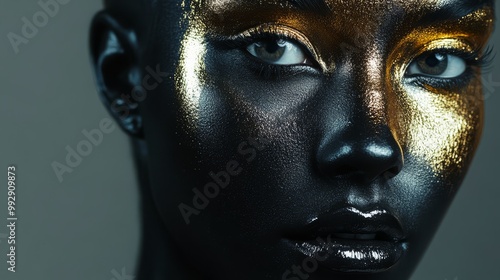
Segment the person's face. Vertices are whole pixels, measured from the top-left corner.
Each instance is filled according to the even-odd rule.
[[[474,1],[411,0],[359,1],[329,0],[322,6],[320,1],[275,1],[215,0],[191,1],[175,19],[171,11],[164,11],[143,57],[144,66],[160,64],[160,69],[172,72],[173,79],[162,83],[141,105],[149,157],[148,166],[153,195],[169,233],[189,263],[212,279],[406,279],[415,268],[464,177],[479,140],[483,121],[480,69],[482,52],[493,26],[493,10],[486,6],[471,7]],[[292,2],[315,3],[315,7]]]

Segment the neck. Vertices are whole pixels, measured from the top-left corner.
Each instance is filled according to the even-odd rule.
[[[148,177],[146,160],[147,152],[145,143],[141,140],[134,140],[132,142],[140,188],[141,206],[141,215],[142,239],[137,271],[137,279],[146,280],[168,280],[172,279],[187,280],[201,280],[204,278],[194,274],[194,270],[190,268],[182,258],[177,246],[171,239],[157,210],[150,189]]]

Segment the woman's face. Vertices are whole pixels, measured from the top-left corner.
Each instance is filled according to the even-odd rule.
[[[145,52],[143,65],[158,65],[172,73],[172,79],[161,84],[141,105],[149,157],[150,180],[154,197],[170,236],[178,245],[185,259],[204,274],[217,279],[406,279],[415,268],[464,177],[480,137],[483,120],[480,68],[485,59],[482,51],[493,27],[493,9],[479,1],[451,0],[372,1],[318,0],[267,0],[262,1],[230,0],[194,1],[177,6],[181,13],[165,10],[155,30],[154,40]]]

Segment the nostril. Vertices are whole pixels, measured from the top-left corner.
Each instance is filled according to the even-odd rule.
[[[383,173],[384,178],[387,179],[391,179],[398,175],[401,170],[401,167],[397,166],[393,166],[395,167],[390,168]]]
[[[345,165],[343,166],[339,166],[339,167],[335,169],[335,175],[338,176],[343,176],[351,174],[356,172],[356,167],[352,166],[349,166]]]

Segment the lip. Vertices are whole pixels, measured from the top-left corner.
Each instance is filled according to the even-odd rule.
[[[407,248],[403,229],[400,222],[394,215],[383,209],[374,209],[368,212],[364,212],[353,207],[346,207],[333,212],[318,216],[301,228],[289,232],[286,236],[288,243],[295,249],[307,257],[315,258],[319,264],[334,271],[347,272],[382,272],[388,270],[400,260]]]

